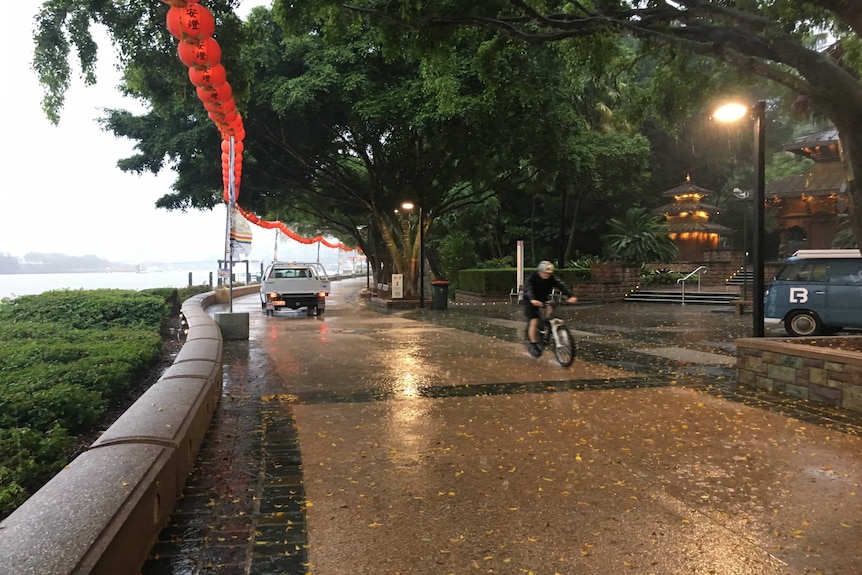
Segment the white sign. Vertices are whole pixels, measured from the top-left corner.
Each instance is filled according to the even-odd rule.
[[[392,299],[399,299],[403,298],[403,274],[392,274]]]

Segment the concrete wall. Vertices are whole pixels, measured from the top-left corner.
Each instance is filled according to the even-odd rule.
[[[218,293],[211,292],[190,298],[181,307],[189,326],[188,337],[172,366],[94,443],[0,524],[0,573],[23,575],[101,574],[112,575],[138,573],[159,533],[166,523],[189,475],[221,394],[223,339],[219,328],[206,312],[207,307],[217,302]],[[260,287],[253,285],[234,289],[234,297],[257,292]]]
[[[738,383],[855,411],[862,411],[862,352],[852,350],[862,349],[862,337],[851,337],[806,338],[802,339],[749,338],[736,340]],[[836,349],[843,345],[852,351]],[[806,345],[808,341],[820,345]]]

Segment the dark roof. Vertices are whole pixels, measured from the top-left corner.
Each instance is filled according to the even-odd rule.
[[[791,142],[784,144],[783,149],[801,155],[809,157],[817,161],[828,161],[837,160],[839,156],[839,137],[837,129],[830,128],[803,136]]]
[[[805,174],[794,176],[778,181],[766,184],[766,194],[770,197],[786,197],[799,196],[803,193],[813,196],[828,196],[834,193],[844,193],[846,178],[842,162],[837,161],[831,162],[818,162]]]
[[[706,232],[731,233],[736,231],[732,229],[719,224],[699,221],[681,221],[677,222],[668,222],[668,230],[673,233],[686,232]]]
[[[692,194],[698,193],[703,197],[705,197],[712,194],[713,192],[695,185],[690,179],[681,185],[668,190],[662,193],[662,196],[667,197],[671,197],[679,195]]]

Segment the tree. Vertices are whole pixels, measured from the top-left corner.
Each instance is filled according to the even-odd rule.
[[[667,223],[662,216],[658,216],[641,207],[634,207],[627,210],[623,219],[611,219],[609,223],[610,231],[602,237],[605,247],[605,254],[608,259],[620,260],[626,263],[667,262],[671,261],[677,256],[677,247],[670,238]]]
[[[477,0],[469,3],[456,0],[440,0],[418,3],[410,1],[355,0],[348,9],[376,15],[380,25],[394,38],[404,38],[396,32],[407,26],[420,31],[422,43],[440,42],[446,30],[464,27],[483,27],[530,44],[545,43],[616,33],[639,39],[647,49],[671,59],[683,51],[724,62],[747,74],[762,77],[782,85],[795,94],[797,109],[827,117],[838,129],[843,148],[852,228],[858,243],[862,238],[862,201],[856,179],[862,176],[862,42],[858,36],[862,29],[862,0],[784,0],[737,2],[698,0],[595,0],[591,2],[550,1],[537,4],[521,0]],[[826,50],[811,40],[829,34],[837,41]],[[321,0],[318,9],[340,5],[340,0]],[[288,2],[276,3],[276,10],[287,10]]]
[[[365,16],[334,20],[313,1],[296,2],[277,19],[264,9],[255,9],[246,25],[240,25],[225,1],[208,4],[226,29],[218,35],[227,62],[232,63],[230,80],[244,117],[246,136],[240,204],[265,217],[312,224],[352,243],[405,274],[407,294],[414,290],[419,258],[419,222],[416,214],[394,213],[404,199],[421,205],[426,238],[436,219],[485,202],[506,189],[518,203],[526,181],[549,193],[550,203],[565,202],[570,190],[554,187],[557,168],[550,159],[568,162],[582,145],[570,136],[590,128],[572,104],[570,78],[582,78],[569,53],[550,45],[530,47],[480,29],[454,31],[447,46],[427,53],[420,51],[388,51]],[[167,209],[209,208],[222,200],[218,151],[219,137],[187,82],[184,66],[175,59],[175,42],[164,29],[164,11],[132,4],[102,3],[92,0],[71,5],[47,2],[40,18],[40,72],[50,71],[46,106],[55,113],[62,100],[64,55],[49,40],[84,42],[90,20],[106,25],[119,46],[125,73],[125,90],[151,104],[142,116],[115,109],[109,112],[104,125],[115,134],[137,140],[137,154],[120,162],[122,170],[158,171],[170,165],[180,174],[172,190],[156,204]],[[632,154],[644,156],[645,141],[634,137],[630,151],[608,145],[602,161],[631,165]],[[578,209],[565,207],[547,235],[561,239],[575,224]],[[580,169],[584,179],[594,180],[602,162],[588,161]],[[385,246],[385,256],[370,248],[376,244]],[[637,186],[620,186],[634,194]]]

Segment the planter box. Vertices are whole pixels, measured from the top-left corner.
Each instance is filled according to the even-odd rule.
[[[737,340],[737,379],[739,383],[820,403],[862,412],[862,350],[862,336],[845,337],[820,337],[797,339],[748,338]]]

